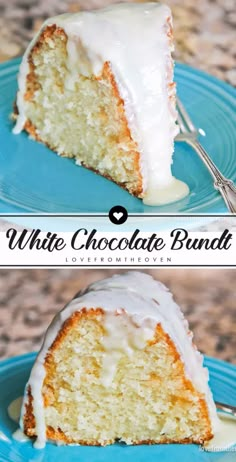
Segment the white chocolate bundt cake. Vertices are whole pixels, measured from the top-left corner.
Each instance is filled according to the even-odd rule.
[[[21,416],[21,428],[28,437],[37,437],[36,447],[43,447],[47,440],[85,445],[105,445],[120,441],[131,444],[180,443],[203,443],[212,438],[218,422],[216,410],[208,384],[208,370],[202,366],[202,357],[192,342],[192,335],[188,328],[188,324],[166,287],[148,275],[136,272],[128,272],[93,284],[79,294],[56,316],[47,330],[42,348],[36,360],[26,387]]]
[[[101,10],[61,15],[47,20],[25,53],[20,67],[15,114],[16,124],[13,131],[17,134],[24,129],[34,138],[44,143],[60,155],[73,158],[80,164],[112,180],[126,189],[132,194],[143,199],[146,204],[156,205],[174,201],[183,197],[189,192],[187,186],[173,177],[171,171],[174,138],[177,132],[175,102],[175,85],[173,81],[173,62],[171,56],[173,44],[171,11],[167,6],[153,2],[134,4],[117,4]]]

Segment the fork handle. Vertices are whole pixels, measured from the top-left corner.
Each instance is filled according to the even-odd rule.
[[[221,194],[225,202],[227,207],[231,213],[236,213],[236,188],[232,180],[227,179],[222,175],[201,144],[197,140],[189,139],[185,141],[194,148],[197,153],[203,161],[208,169],[214,180],[214,186]]]

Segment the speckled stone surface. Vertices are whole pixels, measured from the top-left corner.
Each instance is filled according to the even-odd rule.
[[[178,0],[164,0],[172,9],[174,20],[174,27],[176,46],[176,59],[206,71],[236,86],[236,46],[235,33],[236,19],[235,0],[190,0],[186,1]],[[116,2],[115,0],[31,0],[0,0],[0,62],[22,54],[29,41],[47,17],[66,12],[73,12],[84,9],[96,8]]]
[[[82,270],[72,269],[54,270],[48,269],[28,270],[0,270],[0,359],[36,350],[40,347],[44,332],[55,314],[74,296],[76,292],[89,283],[117,272],[113,270]],[[236,296],[236,269],[162,269],[146,271],[164,283],[170,288],[190,323],[190,327],[193,331],[196,344],[203,353],[229,361],[236,364]]]

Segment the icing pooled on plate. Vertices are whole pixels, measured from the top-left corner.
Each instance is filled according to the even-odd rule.
[[[21,409],[23,398],[23,396],[21,396],[12,401],[8,407],[8,414],[10,418],[14,421],[18,423],[20,418],[21,413]]]
[[[203,447],[206,451],[213,452],[219,452],[224,451],[233,447],[236,443],[236,417],[227,416],[226,414],[220,413],[219,415],[220,419],[220,423],[218,429],[215,433],[214,437],[210,441],[206,442]],[[236,446],[235,451],[236,453]]]

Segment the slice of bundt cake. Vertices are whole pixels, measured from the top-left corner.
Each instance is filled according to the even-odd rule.
[[[215,407],[208,384],[208,371],[202,367],[202,357],[192,343],[192,336],[187,323],[165,286],[145,274],[134,272],[129,272],[90,285],[87,290],[79,293],[55,318],[47,330],[43,346],[36,360],[26,387],[22,408],[21,427],[28,437],[37,437],[36,447],[43,447],[47,440],[85,445],[105,445],[120,441],[130,444],[181,443],[202,443],[212,438],[218,421]]]
[[[171,168],[174,138],[177,132],[175,104],[175,85],[173,81],[173,62],[171,56],[173,45],[171,11],[167,6],[152,2],[139,4],[118,4],[101,10],[61,15],[47,20],[38,34],[26,51],[20,67],[15,115],[16,123],[13,131],[18,134],[23,128],[34,138],[46,144],[60,155],[73,158],[79,163],[109,178],[149,204],[160,204],[174,201],[186,195],[188,191],[187,186],[174,178],[171,173]]]

